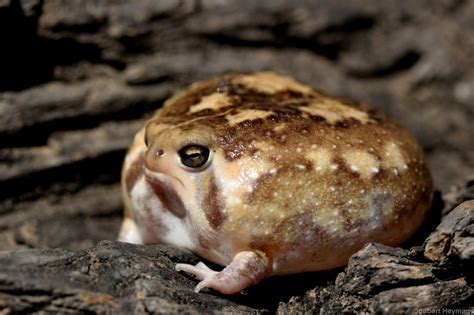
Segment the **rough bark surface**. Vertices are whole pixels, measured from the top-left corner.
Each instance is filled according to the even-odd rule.
[[[0,262],[3,267],[0,272],[0,300],[4,313],[22,313],[38,311],[82,314],[86,312],[101,313],[110,312],[123,313],[194,313],[212,310],[223,312],[227,311],[250,312],[254,309],[236,304],[221,297],[209,295],[196,296],[191,289],[193,281],[173,271],[175,263],[182,261],[197,263],[197,257],[174,248],[154,246],[147,247],[103,241],[93,248],[77,252],[60,249],[52,249],[0,252]]]
[[[68,313],[81,312],[216,312],[220,311],[297,313],[307,311],[336,313],[341,312],[415,312],[420,309],[454,308],[465,309],[473,305],[473,277],[470,265],[473,259],[473,203],[466,203],[450,211],[464,201],[474,199],[474,30],[474,1],[452,0],[434,1],[271,1],[145,0],[141,1],[49,0],[0,0],[0,251],[0,306],[0,314],[47,311]],[[178,261],[197,261],[194,255],[165,247],[156,246],[148,248],[101,241],[116,239],[122,211],[119,182],[122,159],[134,133],[169,96],[193,81],[228,72],[244,72],[256,70],[271,70],[287,74],[334,95],[368,103],[386,113],[413,132],[426,151],[438,193],[431,216],[419,233],[400,250],[371,243],[355,254],[345,270],[269,279],[237,296],[225,297],[209,292],[197,295],[192,292],[195,281],[173,271],[172,264]]]

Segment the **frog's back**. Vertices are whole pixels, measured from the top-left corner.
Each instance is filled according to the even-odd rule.
[[[228,188],[226,174],[214,174],[210,184],[220,189],[220,203],[225,205],[225,214],[219,224],[210,224],[216,239],[226,239],[225,251],[241,250],[247,248],[264,252],[274,258],[275,273],[287,273],[331,268],[345,263],[349,255],[369,241],[376,241],[395,246],[410,237],[422,222],[431,203],[431,179],[421,150],[414,139],[403,129],[380,113],[365,106],[355,104],[328,96],[285,76],[263,72],[250,75],[228,75],[198,83],[169,100],[151,123],[191,129],[202,127],[211,128],[223,158],[219,163],[225,169],[243,173],[247,169],[251,178],[244,189]],[[337,252],[334,258],[324,253]],[[300,267],[295,271],[295,263]]]

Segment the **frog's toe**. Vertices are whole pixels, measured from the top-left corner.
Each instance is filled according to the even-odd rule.
[[[200,262],[194,266],[189,264],[177,264],[175,268],[177,272],[182,271],[193,275],[199,280],[203,280],[208,279],[213,275],[219,273],[215,271],[214,271],[201,262]],[[196,292],[199,292],[200,288],[198,291],[196,287]]]
[[[234,294],[258,282],[271,273],[271,262],[267,257],[253,252],[248,251],[239,253],[228,266],[219,272],[215,271],[211,269],[201,262],[195,265],[183,264],[176,264],[176,271],[183,271],[191,274],[201,281],[195,288],[196,293],[205,288],[211,288],[225,294]]]

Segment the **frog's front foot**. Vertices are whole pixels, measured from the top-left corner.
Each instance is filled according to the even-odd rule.
[[[183,271],[192,274],[201,281],[195,288],[195,292],[198,292],[204,288],[212,288],[224,294],[232,294],[237,293],[250,286],[257,283],[264,278],[271,274],[272,270],[271,260],[262,253],[248,251],[244,251],[237,254],[229,265],[219,272],[212,270],[203,263],[200,262],[194,266],[187,264],[176,264],[176,271]]]

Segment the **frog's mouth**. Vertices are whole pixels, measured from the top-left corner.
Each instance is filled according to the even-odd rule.
[[[177,184],[183,186],[182,182],[177,178],[160,173],[155,172],[145,169],[145,178],[150,187],[163,204],[164,208],[176,216],[180,218],[185,217],[187,212],[181,199],[173,187]]]

